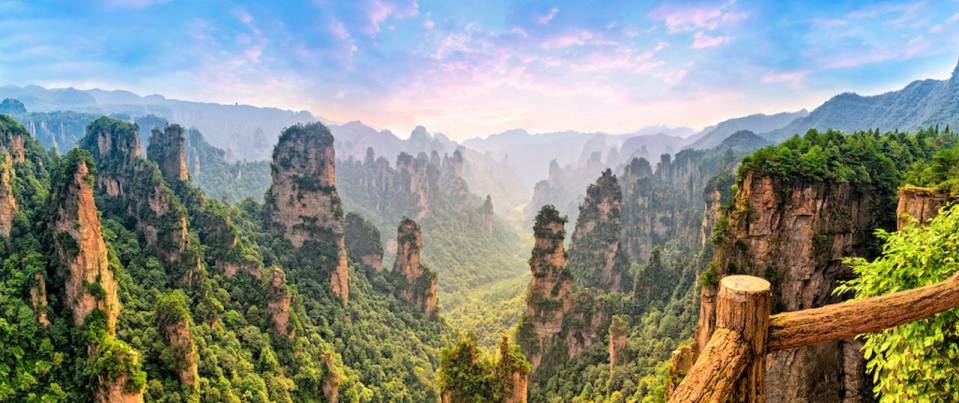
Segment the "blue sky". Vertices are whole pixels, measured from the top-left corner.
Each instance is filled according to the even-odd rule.
[[[848,91],[872,94],[895,89],[917,78],[947,78],[959,59],[959,4],[956,0],[905,2],[780,1],[656,2],[626,1],[482,1],[380,0],[252,2],[149,0],[47,1],[0,0],[0,84],[116,89],[183,99],[303,109],[335,122],[358,120],[405,135],[418,123],[460,139],[520,127],[536,131],[565,130],[624,132],[655,124],[700,127],[740,115],[815,107],[836,93]]]

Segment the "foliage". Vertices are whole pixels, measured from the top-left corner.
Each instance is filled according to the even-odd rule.
[[[867,368],[874,376],[875,384],[874,391],[881,401],[959,401],[959,372],[953,370],[959,366],[959,309],[953,309],[928,318],[864,336],[863,351],[867,360]],[[859,299],[916,288],[943,281],[959,272],[959,206],[952,206],[923,226],[910,225],[895,233],[880,231],[879,236],[884,242],[882,256],[870,262],[862,258],[850,258],[844,262],[853,268],[858,277],[846,282],[836,289],[837,293],[852,292]]]
[[[525,377],[530,372],[530,365],[515,344],[511,344],[505,335],[500,340],[499,355],[495,360],[481,350],[477,344],[475,335],[470,334],[465,337],[461,337],[453,346],[446,348],[441,352],[440,375],[440,383],[444,392],[450,393],[451,401],[460,402],[488,402],[497,403],[502,401],[511,394],[513,387],[513,374],[518,373]]]
[[[929,187],[935,187],[954,196],[959,195],[959,145],[955,145],[951,147],[939,150],[932,156],[931,160],[922,160],[915,163],[905,174],[904,182],[911,185]]]

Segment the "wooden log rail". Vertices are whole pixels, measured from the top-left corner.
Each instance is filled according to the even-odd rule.
[[[770,315],[771,292],[769,283],[761,278],[739,275],[722,278],[717,296],[716,329],[691,369],[670,398],[669,402],[765,402],[765,353],[850,338],[856,335],[875,332],[932,316],[959,306],[959,272],[947,280],[937,284],[862,300],[845,302],[812,309]]]

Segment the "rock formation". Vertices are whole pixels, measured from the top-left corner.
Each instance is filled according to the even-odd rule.
[[[628,340],[628,324],[621,316],[614,316],[610,324],[609,331],[609,362],[610,374],[618,366],[623,364],[622,352],[625,347]]]
[[[65,177],[56,179],[61,181],[51,193],[51,199],[56,211],[52,226],[54,248],[62,268],[59,274],[64,280],[64,304],[72,312],[74,326],[83,326],[88,316],[95,311],[99,311],[103,314],[107,333],[115,335],[116,321],[121,307],[117,296],[117,285],[108,262],[106,245],[103,239],[99,214],[95,205],[92,186],[93,178],[88,168],[87,160],[77,152],[72,154],[73,158],[64,163],[72,164],[64,171]]]
[[[45,279],[42,273],[38,272],[34,274],[34,284],[31,288],[30,292],[31,306],[36,314],[38,323],[45,328],[50,324],[47,313],[48,306],[48,302]]]
[[[525,355],[529,358],[534,372],[539,368],[545,352],[555,343],[554,339],[563,329],[564,316],[572,309],[574,299],[572,294],[573,280],[572,275],[567,267],[567,258],[564,246],[566,218],[559,215],[553,206],[547,205],[542,208],[537,216],[533,227],[535,240],[529,264],[532,275],[527,293],[527,309],[525,319],[521,329],[527,335],[520,340]]]
[[[187,168],[186,159],[184,131],[182,127],[174,124],[166,126],[163,131],[156,129],[152,130],[147,152],[149,159],[157,163],[164,178],[168,183],[172,184],[189,179],[189,173]]]
[[[348,252],[353,259],[357,259],[364,265],[372,269],[377,273],[382,272],[383,247],[381,242],[379,230],[371,223],[358,214],[352,213],[346,214],[345,233],[345,240]]]
[[[607,168],[594,185],[589,186],[586,197],[581,206],[572,240],[570,255],[570,267],[577,280],[587,286],[609,291],[622,292],[632,290],[632,279],[629,269],[629,261],[621,242],[622,230],[621,216],[622,212],[622,191],[615,176]]]
[[[750,173],[741,182],[732,209],[717,225],[717,243],[715,255],[703,279],[700,320],[695,340],[700,352],[715,326],[715,302],[716,282],[725,275],[742,273],[766,278],[773,284],[774,312],[789,311],[813,308],[837,302],[842,298],[831,293],[838,281],[851,277],[851,270],[840,262],[844,256],[869,256],[876,253],[872,233],[876,227],[891,227],[891,217],[885,217],[875,192],[854,190],[847,184],[799,183],[787,184],[777,178],[757,177]],[[863,358],[855,342],[849,340],[777,352],[767,356],[766,394],[769,401],[842,401],[851,402],[868,400],[871,395],[869,381],[864,372]]]
[[[932,188],[904,187],[899,192],[897,211],[897,228],[901,229],[912,222],[922,225],[936,216],[941,208],[951,201],[955,201],[957,199]]]
[[[395,293],[399,298],[414,305],[428,317],[434,317],[437,304],[437,297],[438,287],[436,275],[422,264],[420,258],[420,252],[423,247],[423,239],[419,225],[408,217],[399,224],[397,236],[397,251],[393,269],[393,273],[400,280]]]
[[[177,374],[182,384],[186,386],[196,394],[199,390],[198,359],[198,353],[191,335],[192,319],[187,307],[186,296],[181,291],[176,291],[170,294],[162,296],[156,307],[156,318],[158,326],[163,333],[168,347],[175,358],[173,361],[175,366],[174,370]]]
[[[507,336],[502,336],[499,346],[499,355],[497,365],[497,376],[500,380],[504,389],[502,392],[503,398],[503,403],[526,403],[528,394],[528,379],[530,370],[530,366],[526,359],[519,352],[515,350],[515,346],[511,346]]]
[[[487,233],[491,234],[493,233],[494,219],[494,213],[491,195],[487,195],[482,206],[480,208],[480,212],[481,218],[483,222],[483,226]]]
[[[187,213],[179,199],[164,179],[158,168],[141,157],[138,128],[131,124],[103,117],[90,124],[87,134],[79,143],[80,147],[89,151],[94,157],[97,167],[96,183],[99,191],[105,194],[109,201],[108,206],[116,213],[127,215],[134,224],[136,231],[142,235],[149,249],[167,263],[174,270],[170,274],[183,284],[196,284],[204,271],[199,248],[190,237]]]
[[[307,251],[315,252],[319,266],[330,275],[331,290],[345,305],[349,300],[348,261],[344,237],[343,211],[336,187],[334,139],[327,128],[319,123],[293,126],[284,130],[274,150],[272,168],[272,185],[268,193],[266,203],[270,224],[295,247]]]
[[[329,403],[337,403],[339,394],[339,386],[341,379],[340,375],[335,366],[332,354],[328,353],[322,357],[327,371],[322,384],[323,393]]]
[[[274,267],[271,272],[268,293],[269,297],[268,304],[268,310],[271,316],[275,333],[279,336],[288,340],[292,340],[296,334],[296,330],[290,319],[291,304],[293,299],[293,296],[286,284],[286,278],[284,273],[279,267]]]
[[[13,190],[11,181],[14,175],[13,171],[12,156],[0,150],[0,235],[5,239],[9,238],[13,225],[13,219],[17,209],[17,202]]]

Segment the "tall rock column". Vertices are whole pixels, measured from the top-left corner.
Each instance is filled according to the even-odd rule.
[[[396,291],[398,297],[414,305],[428,317],[434,317],[437,304],[437,297],[438,287],[436,275],[421,263],[420,252],[423,247],[423,238],[419,225],[407,217],[399,225],[397,235],[397,252],[392,273],[402,280]]]
[[[296,247],[304,251],[315,252],[319,266],[330,273],[331,290],[345,305],[349,300],[348,266],[344,235],[344,216],[339,196],[336,189],[334,139],[329,130],[320,123],[297,125],[284,130],[274,150],[271,168],[272,184],[267,196],[266,205],[271,225]]]
[[[107,248],[102,236],[102,231],[98,211],[95,205],[92,187],[93,178],[89,170],[87,160],[78,152],[72,154],[74,158],[64,163],[72,164],[66,169],[66,175],[52,192],[52,198],[57,210],[52,226],[54,248],[63,268],[61,275],[64,280],[64,303],[72,313],[74,326],[83,326],[88,316],[98,310],[104,315],[107,333],[115,334],[116,321],[121,307],[117,295],[117,284],[108,263]]]
[[[564,227],[566,220],[552,205],[545,205],[535,218],[534,229],[535,240],[529,264],[532,275],[527,293],[527,310],[520,331],[519,341],[535,372],[541,364],[544,354],[556,342],[556,338],[562,330],[565,314],[572,309],[574,298],[572,294],[573,278],[567,267],[567,258],[564,246],[565,232]]]
[[[268,307],[274,326],[274,330],[277,335],[288,340],[292,340],[296,334],[295,328],[292,325],[290,318],[291,305],[293,296],[286,284],[286,280],[285,273],[279,267],[274,267],[271,272],[268,293],[269,296]]]
[[[184,130],[181,126],[174,124],[165,127],[163,131],[154,128],[151,133],[149,145],[147,149],[147,154],[149,159],[156,162],[165,180],[169,183],[173,184],[190,179],[186,161]]]
[[[5,239],[9,238],[13,225],[13,219],[17,209],[17,202],[13,191],[11,182],[14,175],[11,155],[0,149],[0,236]]]
[[[572,240],[570,255],[570,266],[577,278],[584,285],[610,291],[623,292],[632,289],[632,277],[629,270],[629,262],[621,241],[622,227],[622,190],[611,170],[606,169],[596,183],[588,187],[586,197],[581,206]]]

